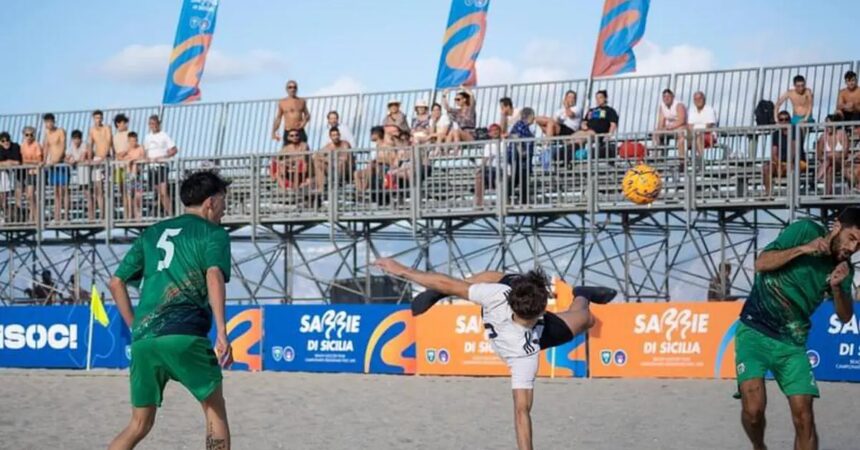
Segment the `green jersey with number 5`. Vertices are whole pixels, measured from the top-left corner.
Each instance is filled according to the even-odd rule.
[[[135,312],[135,319],[132,328],[132,340],[136,340],[166,335],[189,335],[206,336],[211,328],[212,314],[208,299],[206,273],[209,268],[219,268],[224,275],[225,281],[230,281],[230,242],[228,233],[221,227],[198,216],[189,214],[160,222],[147,228],[136,240],[114,275],[128,284],[140,286],[140,300]]]

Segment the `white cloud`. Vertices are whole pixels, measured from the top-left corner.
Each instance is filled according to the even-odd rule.
[[[168,45],[146,45],[134,44],[124,48],[104,61],[98,68],[98,72],[105,78],[113,81],[147,83],[164,81],[172,47]],[[252,50],[244,54],[232,55],[213,49],[208,54],[204,78],[209,81],[236,80],[267,72],[279,72],[285,69],[286,63],[283,57],[274,52],[266,50]]]
[[[518,81],[518,68],[510,61],[496,57],[479,58],[476,63],[478,83],[483,86],[502,84],[514,83]]]
[[[322,87],[318,89],[311,94],[313,96],[328,96],[360,93],[366,90],[365,86],[358,80],[347,75],[335,79],[331,84]]]
[[[644,40],[635,49],[637,60],[637,73],[645,74],[679,73],[684,72],[712,70],[716,64],[716,59],[713,53],[707,49],[687,44],[678,45],[665,49],[650,41]]]
[[[565,69],[550,67],[539,66],[523,70],[520,76],[520,82],[540,82],[566,80],[571,79],[571,75]]]

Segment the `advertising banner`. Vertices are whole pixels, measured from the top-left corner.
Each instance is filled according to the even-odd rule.
[[[382,373],[410,374],[415,372],[415,332],[414,321],[408,308],[394,305],[314,305],[310,306],[275,305],[263,307],[264,337],[263,366],[266,370],[285,371]]]
[[[860,326],[857,315],[860,310],[860,302],[855,302],[854,308],[855,314],[849,322],[843,324],[835,314],[833,301],[826,301],[817,309],[812,318],[812,326],[807,344],[807,354],[813,367],[816,379],[823,381],[851,381],[860,382]]]
[[[262,308],[258,306],[250,306],[228,305],[226,309],[226,327],[227,335],[232,347],[234,362],[230,369],[256,372],[262,370],[262,345],[263,327]],[[216,339],[216,330],[214,324],[209,334],[210,340],[214,343]]]
[[[680,378],[735,378],[734,361],[734,334],[742,302],[674,303],[650,303],[595,305],[591,307],[597,323],[589,332],[589,368],[592,377],[657,377]]]
[[[481,307],[476,305],[437,305],[416,319],[417,373],[424,375],[509,375],[510,373],[505,363],[493,352],[491,344],[486,336],[481,317]],[[579,335],[571,342],[553,349],[541,352],[539,376],[572,377],[586,377],[586,368],[585,335]]]

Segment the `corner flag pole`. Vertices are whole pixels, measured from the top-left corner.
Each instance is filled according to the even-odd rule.
[[[91,304],[89,310],[89,322],[88,331],[87,348],[86,365],[86,369],[88,372],[91,368],[92,339],[93,335],[94,319],[94,313]]]

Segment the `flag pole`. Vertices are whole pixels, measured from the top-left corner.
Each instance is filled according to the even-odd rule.
[[[86,369],[88,372],[91,368],[91,361],[92,341],[94,322],[94,314],[92,308],[92,304],[90,304],[89,311],[89,324],[88,331],[87,348],[86,365]]]

